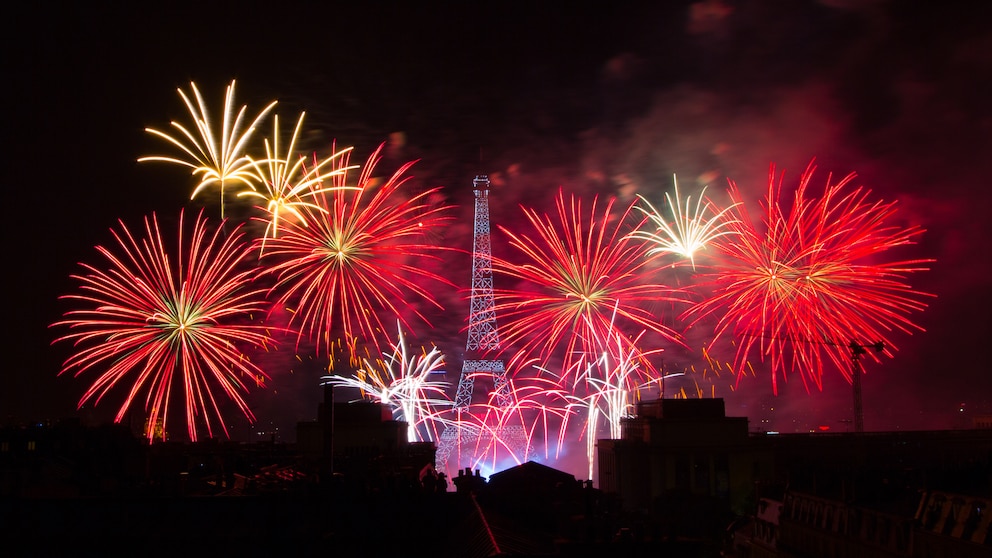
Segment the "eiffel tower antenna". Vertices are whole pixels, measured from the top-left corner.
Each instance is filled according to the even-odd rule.
[[[500,349],[500,339],[496,318],[493,284],[491,233],[488,202],[490,183],[487,175],[478,175],[473,182],[473,190],[475,194],[475,218],[469,324],[465,358],[455,402],[455,409],[465,409],[470,405],[475,372],[488,372],[492,374],[500,408],[506,408],[512,404],[503,361],[489,358]]]
[[[500,338],[497,325],[493,287],[491,232],[489,213],[489,196],[491,184],[487,175],[477,175],[473,182],[474,204],[474,233],[472,263],[472,276],[468,332],[465,355],[454,404],[455,422],[447,427],[442,434],[436,458],[438,469],[443,469],[453,451],[461,451],[461,447],[471,444],[477,446],[479,434],[478,428],[467,428],[461,421],[463,413],[467,413],[472,402],[475,380],[481,375],[492,378],[497,405],[502,409],[510,407],[513,403],[503,361],[495,357],[500,348]],[[456,458],[461,464],[461,455]]]

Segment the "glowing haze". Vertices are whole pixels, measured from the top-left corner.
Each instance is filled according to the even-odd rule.
[[[885,220],[897,231],[915,231],[912,244],[888,247],[874,263],[933,260],[901,278],[927,307],[899,313],[919,327],[889,329],[865,319],[891,350],[865,362],[864,388],[866,429],[966,427],[975,413],[992,413],[992,380],[982,348],[992,334],[987,179],[992,65],[991,7],[975,2],[934,9],[895,2],[735,2],[709,1],[572,8],[567,21],[554,6],[467,5],[454,8],[348,6],[316,9],[272,40],[216,32],[220,20],[243,29],[272,29],[258,14],[201,6],[194,10],[137,5],[94,13],[76,9],[37,15],[37,32],[12,47],[27,55],[10,59],[11,75],[33,75],[11,83],[11,123],[10,184],[36,184],[54,162],[72,172],[72,181],[22,190],[27,211],[13,212],[11,226],[31,234],[9,246],[11,292],[37,296],[11,296],[17,326],[8,332],[12,361],[3,403],[13,421],[61,416],[78,401],[86,376],[56,375],[73,344],[50,344],[49,329],[72,304],[57,298],[78,288],[76,261],[88,261],[116,219],[133,224],[154,211],[161,220],[193,205],[219,215],[220,184],[209,185],[189,199],[202,177],[188,174],[202,165],[179,147],[143,130],[150,124],[192,147],[172,119],[200,138],[196,120],[206,112],[212,130],[224,129],[225,88],[238,78],[230,123],[247,106],[239,137],[276,97],[281,111],[307,115],[297,154],[310,162],[338,139],[364,158],[385,141],[373,182],[383,181],[409,161],[418,161],[404,187],[407,197],[436,188],[428,205],[450,205],[453,218],[425,234],[424,245],[446,247],[441,261],[422,262],[449,282],[412,280],[431,297],[404,297],[426,320],[403,310],[419,345],[435,344],[446,357],[448,382],[457,381],[468,306],[460,289],[470,278],[472,176],[490,175],[492,224],[518,235],[531,234],[523,207],[554,216],[558,191],[585,204],[614,198],[617,209],[644,199],[667,218],[666,193],[676,206],[706,198],[713,212],[741,202],[734,215],[749,214],[760,238],[771,162],[784,178],[777,198],[786,214],[807,164],[815,158],[818,170],[805,192],[809,200],[821,200],[828,177],[857,173],[832,200],[863,188],[868,206],[895,204]],[[780,344],[784,360],[771,359],[758,336],[751,350],[738,354],[740,337],[731,327],[715,338],[713,327],[727,307],[715,304],[713,312],[689,329],[678,314],[662,313],[686,345],[650,342],[644,349],[665,348],[653,361],[660,370],[684,374],[666,379],[666,394],[726,397],[729,414],[748,417],[752,428],[807,432],[820,424],[843,431],[851,414],[851,385],[827,348],[819,349],[823,373],[793,370],[791,348]],[[244,397],[256,416],[255,431],[314,418],[327,362],[309,331],[253,360],[273,378]],[[666,285],[690,290],[718,265],[721,254],[711,244],[680,265],[677,253],[656,254]],[[266,202],[233,197],[251,187],[241,182],[224,184],[225,215],[240,223],[255,215],[244,231],[257,240],[272,221]],[[269,129],[271,109],[246,141],[257,160],[264,159],[263,136]],[[515,256],[506,233],[494,230],[494,257]],[[151,154],[196,165],[133,163]],[[277,238],[298,217],[280,209]],[[121,402],[108,394],[98,408],[116,414]],[[329,19],[372,23],[375,27],[342,24],[327,34]],[[524,399],[538,408],[554,408],[531,390]],[[193,77],[204,96],[203,111],[188,87]],[[65,130],[84,130],[79,140],[64,146]],[[585,451],[578,449],[576,474],[585,475]],[[77,412],[87,418],[105,418],[89,405]],[[286,326],[291,315],[280,310],[269,317]],[[695,292],[694,302],[706,301],[714,291]],[[179,84],[193,107],[175,95]],[[395,317],[383,316],[391,336]],[[731,285],[709,285],[729,295]],[[235,404],[227,415],[242,420]]]

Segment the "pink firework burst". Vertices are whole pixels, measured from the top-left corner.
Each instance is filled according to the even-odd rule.
[[[546,460],[556,457],[565,443],[563,430],[570,412],[567,391],[561,388],[558,383],[547,378],[520,375],[509,381],[512,404],[508,406],[500,405],[497,392],[491,392],[488,403],[472,405],[469,422],[476,425],[482,434],[478,438],[474,453],[478,463],[488,462],[494,470],[499,463],[511,460],[517,464],[536,458]]]
[[[439,261],[438,252],[441,248],[427,240],[450,220],[449,206],[432,204],[439,187],[412,195],[402,189],[409,177],[404,175],[415,162],[405,163],[389,178],[380,183],[372,177],[382,149],[381,144],[364,165],[355,188],[347,186],[347,173],[334,174],[331,187],[316,186],[311,200],[317,209],[303,207],[302,220],[286,222],[278,237],[268,239],[262,261],[271,262],[269,270],[276,278],[277,304],[291,309],[290,325],[299,332],[298,342],[304,335],[317,343],[317,350],[330,353],[339,340],[343,340],[352,361],[358,363],[358,344],[372,345],[380,354],[380,337],[388,338],[383,319],[400,320],[403,326],[410,328],[408,316],[415,315],[429,325],[429,321],[417,307],[416,301],[440,307],[422,281],[452,284],[428,269],[430,260]],[[345,153],[336,159],[339,168],[348,168],[349,154]]]
[[[611,198],[601,207],[595,197],[587,214],[580,199],[565,196],[560,189],[556,201],[556,218],[540,214],[532,209],[522,208],[533,233],[519,234],[501,226],[521,260],[493,259],[493,269],[514,284],[514,288],[493,289],[497,312],[505,323],[502,330],[507,347],[516,345],[524,359],[536,358],[543,367],[554,355],[562,359],[562,371],[573,369],[576,362],[595,360],[599,353],[599,340],[613,338],[617,332],[622,334],[645,330],[659,335],[664,342],[681,343],[681,334],[663,323],[663,311],[672,304],[683,302],[682,291],[660,282],[660,263],[647,242],[630,234],[644,223],[633,218],[633,204],[617,211],[615,198]]]
[[[61,297],[78,303],[82,307],[68,312],[52,326],[69,327],[71,331],[55,341],[72,341],[77,351],[65,361],[62,372],[97,373],[97,377],[79,401],[80,408],[91,399],[98,405],[110,392],[121,388],[126,394],[115,420],[119,422],[141,396],[149,424],[166,428],[174,399],[182,400],[189,437],[194,442],[201,426],[211,438],[217,425],[228,435],[217,396],[221,393],[231,400],[249,420],[255,420],[242,395],[250,384],[262,385],[267,376],[239,347],[264,348],[271,342],[265,325],[250,325],[253,313],[265,311],[264,290],[250,286],[257,273],[250,242],[245,241],[240,227],[225,235],[219,228],[210,233],[201,212],[187,237],[182,213],[179,218],[178,250],[174,252],[163,239],[156,215],[145,219],[145,236],[137,237],[121,222],[119,231],[111,230],[121,252],[98,245],[97,249],[105,258],[106,267],[82,264],[88,273],[72,277],[80,282],[79,292]],[[154,429],[147,430],[150,441],[156,436]]]
[[[810,196],[809,184],[816,167],[811,163],[802,175],[788,211],[783,211],[782,188],[784,173],[776,178],[774,164],[770,169],[767,196],[762,205],[764,213],[760,228],[747,212],[736,184],[731,181],[729,190],[733,201],[740,205],[730,233],[716,244],[719,256],[711,272],[704,275],[704,286],[714,293],[685,313],[696,322],[706,316],[718,316],[713,343],[729,332],[739,339],[734,365],[738,375],[744,371],[747,358],[754,354],[771,363],[773,388],[777,394],[779,373],[800,370],[804,384],[822,388],[823,361],[831,362],[850,380],[850,344],[877,344],[894,350],[891,333],[922,331],[909,317],[927,306],[922,300],[933,295],[914,290],[905,279],[909,273],[926,270],[929,259],[887,260],[887,251],[912,244],[925,231],[917,226],[904,227],[891,223],[897,204],[870,200],[871,192],[863,187],[849,189],[854,173],[834,182],[830,174],[821,198]]]

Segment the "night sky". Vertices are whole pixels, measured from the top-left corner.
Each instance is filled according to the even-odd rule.
[[[181,208],[217,207],[188,199],[194,183],[182,167],[135,162],[139,156],[163,152],[163,145],[142,130],[188,119],[176,89],[196,82],[212,110],[219,110],[225,85],[237,78],[237,100],[251,111],[277,99],[280,118],[289,123],[305,110],[306,148],[326,152],[331,142],[355,146],[354,162],[362,162],[379,143],[388,142],[383,172],[415,159],[413,187],[441,186],[459,215],[443,241],[458,249],[471,250],[472,177],[488,172],[495,185],[490,209],[494,225],[511,226],[521,218],[520,204],[546,208],[559,187],[575,195],[661,198],[676,174],[683,192],[705,187],[718,200],[732,178],[757,206],[772,162],[793,182],[814,157],[819,169],[814,184],[853,172],[878,200],[899,202],[898,218],[926,229],[918,244],[898,257],[934,258],[931,270],[910,276],[914,288],[937,295],[926,310],[911,317],[927,331],[893,337],[900,350],[879,364],[869,363],[864,385],[865,429],[941,429],[967,425],[975,413],[992,413],[992,376],[986,349],[992,337],[989,162],[992,157],[992,10],[983,2],[946,2],[933,9],[902,1],[729,1],[612,3],[580,8],[578,3],[456,3],[444,9],[412,6],[212,2],[207,8],[94,6],[19,8],[6,19],[4,67],[5,190],[12,210],[6,221],[6,293],[12,310],[5,325],[1,416],[16,423],[71,416],[88,379],[57,375],[67,350],[48,326],[70,308],[57,297],[72,290],[79,262],[100,262],[94,246],[109,243],[118,218],[136,229],[149,213],[176,216]],[[725,390],[729,415],[748,416],[753,427],[792,431],[823,423],[842,431],[850,414],[850,388],[830,370],[822,392],[807,393],[796,377],[775,398],[767,374],[744,379],[735,391]],[[290,430],[297,420],[313,420],[320,395],[314,371],[298,370],[274,379],[271,392],[249,396],[260,421]],[[452,293],[438,293],[447,310],[417,335],[456,355],[463,346],[467,303]],[[465,255],[453,257],[449,280],[468,288],[471,270]],[[82,412],[96,421],[113,415],[118,400]]]

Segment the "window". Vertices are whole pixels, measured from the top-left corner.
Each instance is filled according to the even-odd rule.
[[[694,493],[701,494],[710,495],[710,464],[709,459],[697,457],[693,461],[694,483]]]
[[[963,500],[959,498],[955,498],[951,501],[941,532],[944,536],[950,536],[961,518],[961,513],[964,506]]]
[[[965,522],[961,537],[965,540],[970,540],[981,523],[983,512],[987,505],[984,501],[975,500],[970,503],[968,516]]]
[[[784,508],[786,515],[789,519],[796,519],[797,515],[797,507],[795,503],[795,498],[791,494],[787,494],[785,498],[784,504]]]
[[[855,537],[860,535],[861,527],[861,514],[860,510],[852,510],[849,516],[848,521],[848,527],[847,534],[851,536]]]
[[[902,522],[896,532],[895,546],[897,551],[903,552],[907,550],[910,533],[910,525],[906,522]]]
[[[726,453],[715,456],[714,463],[715,485],[715,495],[720,498],[724,499],[728,499],[730,495],[730,474],[729,459]]]
[[[892,522],[891,518],[883,517],[879,523],[879,544],[883,546],[888,546],[891,538]]]
[[[937,494],[932,496],[928,505],[924,521],[924,528],[928,530],[933,530],[941,516],[943,505],[946,500],[944,496],[940,494]]]

